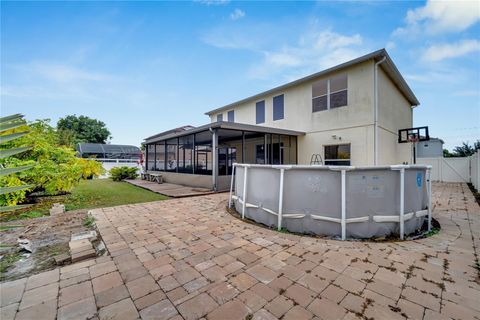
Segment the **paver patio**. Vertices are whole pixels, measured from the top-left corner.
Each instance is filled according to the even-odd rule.
[[[443,227],[438,235],[414,241],[377,243],[327,240],[280,233],[240,221],[225,212],[227,194],[219,194],[94,210],[96,223],[111,255],[78,263],[1,285],[1,319],[196,319],[204,317],[208,319],[406,319],[480,319],[480,297],[479,272],[474,266],[480,245],[480,208],[465,184],[434,184],[434,216]]]

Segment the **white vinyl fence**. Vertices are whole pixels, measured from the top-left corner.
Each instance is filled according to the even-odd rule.
[[[427,158],[417,158],[417,164],[431,165],[432,169],[431,176],[433,181],[448,182],[461,182],[472,183],[478,191],[480,184],[480,151],[477,151],[474,155],[467,157],[443,158],[445,157]]]
[[[121,166],[132,167],[137,168],[137,173],[140,173],[142,168],[140,164],[138,163],[138,159],[111,159],[95,158],[91,160],[95,160],[101,162],[103,167],[106,171],[104,175],[97,177],[100,179],[104,179],[109,177],[110,176],[109,172],[111,168],[118,167],[123,167]]]

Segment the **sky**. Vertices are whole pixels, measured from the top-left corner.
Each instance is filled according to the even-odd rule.
[[[200,0],[189,2],[113,2],[39,2],[1,2],[1,47],[0,92],[1,114],[23,113],[28,120],[51,118],[53,126],[59,118],[72,114],[89,116],[104,121],[113,135],[112,143],[140,145],[144,138],[159,132],[184,125],[201,125],[210,122],[205,112],[379,49],[385,48],[421,103],[414,111],[414,126],[429,126],[431,136],[443,138],[449,150],[467,140],[471,143],[480,137],[480,1],[394,1],[240,2],[224,0]]]

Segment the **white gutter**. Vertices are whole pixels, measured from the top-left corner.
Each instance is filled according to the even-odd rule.
[[[374,166],[378,165],[378,66],[386,60],[386,56],[384,56],[381,60],[375,63],[374,68]]]

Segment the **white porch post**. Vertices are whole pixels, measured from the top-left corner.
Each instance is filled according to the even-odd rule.
[[[428,204],[428,231],[431,231],[432,211],[432,207],[431,209],[432,203],[432,198],[431,200],[432,194],[431,175],[431,168],[428,168],[426,171],[426,176],[427,182],[426,180],[427,186]]]
[[[244,219],[247,200],[247,194],[248,172],[248,166],[245,166],[244,169],[244,181],[243,188],[242,201],[243,199],[242,208],[242,219]]]
[[[341,170],[341,234],[342,240],[346,240],[346,170]]]
[[[217,153],[218,143],[218,135],[217,130],[214,129],[212,133],[212,176],[213,190],[217,192],[218,170],[218,157]]]
[[[281,231],[282,225],[283,204],[284,178],[284,173],[285,169],[281,167],[280,171],[280,175],[279,194],[278,217],[277,226],[279,231]]]

